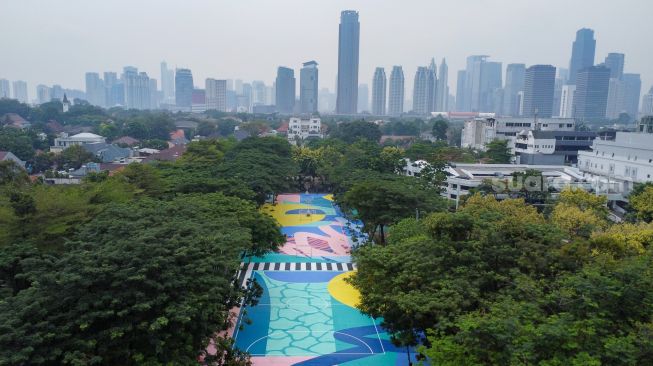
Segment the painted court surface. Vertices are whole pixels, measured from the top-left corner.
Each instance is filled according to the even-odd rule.
[[[333,203],[331,195],[319,194],[288,194],[279,196],[276,204],[262,208],[281,224],[283,233],[287,236],[287,241],[279,252],[255,259],[245,267],[245,278],[254,277],[264,290],[258,305],[245,310],[252,324],[246,324],[240,316],[234,332],[237,347],[250,353],[254,365],[404,365],[408,363],[403,349],[396,349],[390,342],[388,336],[380,326],[380,320],[374,320],[362,314],[355,307],[360,295],[344,279],[351,274],[353,267],[349,254],[353,243],[350,230],[356,230],[356,225],[347,225],[347,221]]]

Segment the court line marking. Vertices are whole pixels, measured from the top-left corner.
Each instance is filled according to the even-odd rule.
[[[372,349],[368,343],[357,337],[350,334],[339,331],[317,331],[313,330],[305,331],[290,331],[292,330],[284,331],[278,330],[273,332],[254,341],[248,346],[245,352],[249,352],[249,349],[256,343],[266,338],[270,338],[272,334],[279,333],[312,333],[316,332],[320,333],[333,333],[334,335],[337,333],[343,335],[348,336],[357,340],[366,346],[370,351],[370,353],[337,353],[322,354],[311,351],[307,351],[318,355],[329,355],[333,354],[350,355],[355,355],[353,354],[362,355],[367,355],[382,354],[380,353],[375,353]],[[267,354],[251,354],[254,356],[259,355],[263,356],[267,356]],[[290,355],[282,354],[285,356],[292,356]],[[333,341],[336,341],[335,336]],[[385,355],[385,349],[383,353]]]
[[[375,319],[372,319],[373,324],[377,334],[377,338],[378,338],[380,344],[383,351],[383,354],[387,353],[386,352],[384,348],[382,340],[380,336],[380,334],[377,327]]]

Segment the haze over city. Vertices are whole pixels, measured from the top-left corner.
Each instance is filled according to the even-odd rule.
[[[0,13],[5,14],[0,25],[0,78],[28,81],[30,98],[34,97],[36,84],[59,84],[66,88],[84,89],[84,72],[121,71],[125,65],[133,65],[159,79],[159,64],[163,59],[172,67],[186,67],[192,70],[196,85],[201,86],[207,77],[264,81],[269,84],[275,79],[277,66],[287,66],[298,70],[303,62],[317,60],[320,70],[320,88],[326,87],[334,92],[337,69],[338,25],[341,10],[356,9],[360,15],[360,57],[359,82],[370,86],[375,67],[384,66],[388,73],[393,65],[402,65],[406,78],[406,90],[411,91],[415,69],[428,64],[433,56],[438,63],[445,56],[449,67],[450,91],[455,94],[457,70],[463,69],[468,55],[491,55],[490,60],[502,62],[504,69],[508,63],[545,64],[568,68],[576,30],[585,27],[595,30],[597,64],[611,51],[626,54],[625,72],[642,74],[642,95],[653,85],[653,72],[650,61],[653,56],[653,49],[645,42],[653,1],[631,0],[607,3],[588,0],[572,1],[471,0],[461,1],[339,1],[317,2],[295,1],[123,1],[98,2],[78,1],[52,2],[25,0],[1,2]]]

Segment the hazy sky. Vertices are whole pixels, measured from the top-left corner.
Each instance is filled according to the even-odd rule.
[[[273,81],[278,65],[296,68],[296,77],[303,61],[317,60],[320,70],[320,87],[334,89],[337,66],[338,23],[341,9],[359,10],[361,26],[359,83],[370,83],[375,66],[385,66],[388,76],[392,65],[403,65],[406,79],[406,97],[410,98],[415,70],[418,65],[427,65],[432,57],[448,59],[450,90],[455,90],[456,71],[464,67],[466,55],[489,54],[492,60],[503,62],[504,70],[507,63],[548,64],[567,68],[576,29],[584,27],[594,28],[597,41],[596,62],[601,62],[608,52],[626,53],[625,72],[642,73],[642,93],[653,85],[653,44],[650,18],[653,13],[653,0],[403,0],[399,1],[285,0],[147,0],[0,0],[0,78],[27,80],[31,98],[35,98],[35,84],[60,84],[68,88],[84,88],[84,72],[120,71],[124,65],[132,65],[160,80],[159,62],[165,60],[172,66],[192,68],[196,86],[203,87],[205,77]]]

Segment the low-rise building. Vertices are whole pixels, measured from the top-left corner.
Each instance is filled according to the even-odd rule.
[[[0,161],[13,161],[18,165],[22,167],[25,167],[25,161],[20,160],[19,158],[12,153],[8,151],[0,151]]]
[[[626,201],[628,195],[636,183],[653,182],[653,116],[642,118],[637,132],[616,132],[615,139],[606,139],[599,137],[594,140],[590,151],[579,152],[578,161],[578,167],[587,177],[601,180],[600,192],[608,193],[610,200]]]
[[[529,130],[518,133],[514,138],[514,149],[517,164],[544,165],[553,165],[576,164],[579,151],[585,151],[591,148],[592,142],[597,135],[595,132],[587,131],[555,131]]]
[[[83,148],[92,154],[102,162],[102,163],[119,162],[125,163],[127,158],[133,156],[133,151],[128,148],[122,148],[116,145],[104,143],[95,143],[91,144],[86,144],[82,145]]]
[[[67,133],[61,133],[59,137],[55,138],[54,145],[50,147],[50,152],[58,153],[62,151],[71,146],[78,145],[82,145],[98,143],[105,143],[106,141],[104,137],[91,133],[84,132],[69,137]]]
[[[574,131],[576,126],[575,120],[571,118],[514,118],[510,117],[494,118],[483,118],[479,117],[465,121],[461,136],[461,146],[464,148],[470,148],[480,150],[485,150],[488,143],[496,139],[507,140],[513,140],[516,135],[524,131],[534,130],[545,131]]]
[[[303,118],[305,117],[293,117],[289,119],[287,137],[289,142],[296,145],[297,141],[302,141],[314,138],[319,139],[323,138],[321,123],[321,119],[317,117]]]

